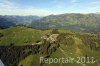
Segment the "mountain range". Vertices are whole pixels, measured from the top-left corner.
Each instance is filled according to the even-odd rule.
[[[39,17],[37,16],[10,16],[6,15],[4,16],[0,16],[0,28],[7,28],[13,26],[20,25],[24,25],[28,26],[32,21],[39,19]]]
[[[76,31],[85,32],[91,32],[95,33],[100,32],[100,27],[99,29],[100,25],[100,14],[93,13],[89,14],[72,13],[70,14],[65,14],[55,15],[51,15],[43,17],[35,16],[0,16],[0,28],[7,28],[11,26],[22,25],[29,27],[31,27],[37,29],[68,29]]]
[[[54,15],[47,16],[40,19],[36,21],[32,22],[31,26],[34,28],[39,28],[39,29],[43,28],[42,29],[48,28],[52,28],[55,29],[53,28],[58,29],[69,29],[77,31],[93,32],[99,32],[100,30],[99,26],[100,28],[100,14],[77,14],[71,13],[73,14],[68,14]]]

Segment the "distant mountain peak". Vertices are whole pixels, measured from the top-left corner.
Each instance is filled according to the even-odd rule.
[[[100,12],[96,12],[96,14],[100,14]]]

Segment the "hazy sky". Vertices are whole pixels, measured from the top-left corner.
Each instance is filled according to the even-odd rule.
[[[100,12],[100,0],[0,0],[0,15],[33,15],[44,16],[52,14],[56,14],[69,13],[91,13]]]

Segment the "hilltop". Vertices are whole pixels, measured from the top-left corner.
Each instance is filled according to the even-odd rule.
[[[41,56],[47,57],[46,58],[61,58],[61,57],[67,58],[67,57],[74,57],[75,58],[79,56],[79,57],[94,57],[96,61],[95,63],[79,63],[79,64],[75,63],[72,64],[72,63],[68,63],[68,64],[62,64],[62,63],[47,64],[45,63],[45,64],[42,64],[43,66],[56,66],[57,65],[57,66],[61,66],[62,65],[62,66],[65,66],[68,65],[68,66],[83,66],[83,64],[85,64],[86,66],[97,66],[98,64],[100,64],[99,58],[100,58],[100,53],[99,53],[100,52],[100,37],[98,35],[95,34],[91,34],[91,33],[77,33],[77,32],[74,32],[69,30],[64,30],[64,29],[47,29],[47,30],[44,30],[42,29],[42,30],[36,30],[37,29],[27,28],[27,27],[21,27],[22,26],[12,27],[7,29],[2,29],[2,30],[0,30],[0,33],[1,35],[0,35],[0,45],[2,45],[2,46],[7,46],[10,47],[11,46],[11,49],[14,49],[15,51],[18,51],[16,50],[17,46],[21,46],[19,48],[20,53],[22,49],[21,47],[25,48],[25,49],[22,50],[25,50],[25,53],[28,53],[29,52],[29,55],[23,59],[20,60],[20,62],[19,62],[19,66],[23,65],[23,66],[32,66],[35,65],[35,66],[39,66],[40,63],[39,60]],[[34,49],[33,51],[31,47],[35,47],[36,45],[39,45],[40,47],[38,47],[37,49]],[[26,48],[24,46],[28,46],[28,45],[31,46],[31,47],[28,47]],[[42,42],[41,45],[38,44],[39,42]],[[49,38],[43,38],[44,36]],[[55,39],[53,42],[52,39]],[[36,51],[36,53],[32,53]],[[13,47],[16,47],[15,49]],[[8,52],[8,50],[6,50]],[[36,50],[38,50],[37,52]],[[49,39],[49,42],[48,39]],[[10,50],[9,48],[8,49]],[[52,37],[52,36],[54,36]],[[41,38],[41,37],[43,37]],[[41,46],[41,45],[43,45]],[[6,53],[5,51],[4,51]],[[8,56],[8,57],[10,57]],[[34,44],[34,45],[33,44]],[[9,54],[9,53],[8,54]],[[11,59],[11,58],[10,58]],[[13,59],[13,58],[12,58]],[[15,61],[16,61],[16,60]]]

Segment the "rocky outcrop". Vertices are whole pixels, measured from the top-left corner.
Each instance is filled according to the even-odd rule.
[[[27,46],[0,46],[0,58],[4,64],[6,66],[18,66],[19,61],[23,59],[29,55],[31,54],[35,54],[39,52],[39,50],[38,50],[40,46],[41,45],[33,45],[35,46],[29,45],[25,45]],[[30,50],[29,51],[29,49],[30,49]]]
[[[47,57],[49,57],[51,53],[52,55],[52,52],[56,51],[57,47],[58,47],[56,43],[56,45],[51,47],[52,44],[49,42],[44,40],[43,44],[28,45],[24,46],[16,46],[12,45],[8,46],[0,46],[0,58],[2,62],[3,62],[5,66],[18,66],[19,62],[27,57],[27,56],[32,55],[39,53],[39,54],[44,56],[45,57],[49,56]],[[40,66],[42,66],[41,63]]]

